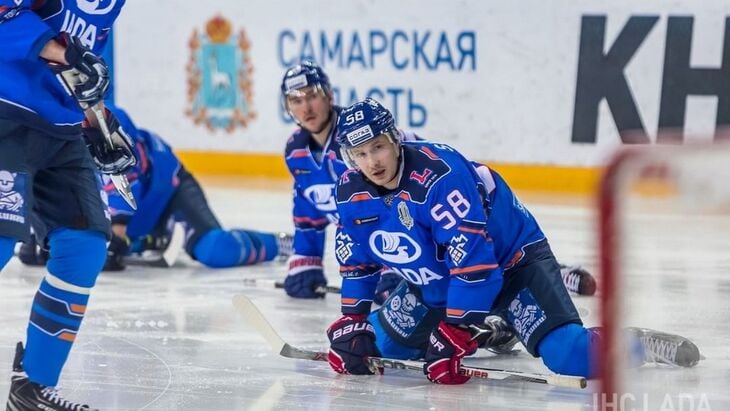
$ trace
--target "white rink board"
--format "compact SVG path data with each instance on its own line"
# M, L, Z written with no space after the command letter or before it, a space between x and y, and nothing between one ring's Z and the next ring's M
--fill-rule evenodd
M178 149L268 153L280 153L293 126L283 121L278 92L284 68L303 54L312 54L327 70L333 83L344 94L339 103L348 104L351 89L362 99L370 89L397 113L398 125L420 131L426 138L445 141L479 159L509 163L599 166L621 141L613 117L604 99L597 107L595 142L572 142L581 34L587 15L605 18L604 51L608 51L631 18L656 19L645 34L637 35L639 44L621 70L649 139L653 141L659 123L666 45L671 17L692 19L690 66L720 70L724 33L730 3L721 0L693 1L568 1L478 2L356 0L345 2L325 0L316 3L292 1L215 1L163 0L154 2L127 1L116 28L116 52L117 102L131 113L137 124L158 132ZM257 114L246 128L238 127L231 134L222 130L211 131L186 117L189 45L193 30L203 33L207 21L220 14L230 21L234 35L244 29L250 42L251 107ZM685 132L710 134L715 130L717 95L689 95L684 120ZM411 107L417 107L409 120L409 97ZM313 40L307 48L306 36ZM717 81L728 82L728 75Z

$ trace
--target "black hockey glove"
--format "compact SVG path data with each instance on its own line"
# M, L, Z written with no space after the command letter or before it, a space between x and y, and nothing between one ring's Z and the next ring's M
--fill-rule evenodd
M18 257L23 264L33 266L45 266L49 258L49 251L41 248L37 243L35 236L32 234L28 242L22 244L18 252Z
M130 242L129 238L112 235L112 237L107 250L107 258L103 270L106 271L119 271L124 270L126 267L122 259L129 253L130 247Z
M92 53L90 49L85 46L78 37L72 36L65 32L61 34L60 40L66 47L65 58L69 65L59 70L67 84L71 92L84 110L94 105L103 100L110 83L108 68L103 59Z
M105 110L107 126L111 137L113 147L109 147L105 137L100 129L95 127L91 127L89 123L85 121L82 126L82 130L86 144L97 167L102 174L122 174L136 164L136 158L133 152L131 140L124 130L121 127L115 116L109 110Z
M330 341L330 347L327 358L332 369L338 373L362 375L366 374L383 373L383 368L372 369L368 366L367 357L380 357L380 353L375 343L375 335L373 327L368 321L364 314L345 314L331 325L327 330L327 334Z

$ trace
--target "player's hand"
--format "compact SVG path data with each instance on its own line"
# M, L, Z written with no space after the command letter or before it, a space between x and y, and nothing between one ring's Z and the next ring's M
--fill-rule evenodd
M327 293L317 291L317 288L327 285L327 281L324 275L321 258L317 257L297 255L292 255L289 259L289 272L287 277L284 282L284 287L287 294L292 297L297 298L324 298Z
M430 336L425 358L426 364L424 367L424 372L430 381L439 384L462 384L468 381L470 377L460 375L459 370L462 358L475 352L479 344L472 339L471 333L465 328L441 321L437 327L433 330Z
M33 266L45 266L49 258L49 252L41 248L37 243L35 236L31 234L30 240L26 243L22 244L18 252L18 257L23 264Z
M375 334L372 326L367 320L365 314L351 314L343 316L332 324L327 330L327 334L330 341L330 348L328 354L328 361L333 370L342 374L371 375L375 372L370 369L366 361L366 357L379 357L380 354L375 344ZM383 374L383 368L375 369L379 374Z
M385 301L400 283L403 280L401 276L392 271L383 271L380 278L375 291L374 302L382 306Z
M110 83L109 71L107 66L103 59L92 53L90 49L85 46L78 37L72 36L64 32L61 35L59 41L66 46L64 57L68 64L68 69L75 70L74 75L76 75L69 85L73 88L72 92L75 97L83 108L92 106L103 100Z
M92 127L86 120L82 125L82 131L86 144L97 167L102 174L122 174L136 164L136 158L133 153L131 140L123 129L114 115L111 111L105 110L107 126L112 142L113 147L110 147L105 138L102 131L96 127Z
M130 247L130 242L129 238L112 235L112 237L107 250L107 256L103 270L106 271L119 271L124 270L126 266L123 261L123 257L129 253Z

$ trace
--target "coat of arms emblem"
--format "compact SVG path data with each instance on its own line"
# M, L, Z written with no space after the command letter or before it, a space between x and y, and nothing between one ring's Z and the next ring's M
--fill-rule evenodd
M246 127L256 116L252 103L252 85L251 76L253 72L250 56L250 42L243 28L234 34L231 22L219 15L206 22L204 34L194 30L189 42L191 53L186 69L188 76L188 106L186 113L197 124L203 124L211 130L222 129L231 132L237 127Z

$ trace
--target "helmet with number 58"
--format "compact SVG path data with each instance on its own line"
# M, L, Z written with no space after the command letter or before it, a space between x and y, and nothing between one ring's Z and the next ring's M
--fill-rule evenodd
M400 133L396 126L391 112L376 100L367 98L344 109L340 114L337 124L337 141L340 145L342 157L349 167L359 170L372 182L387 188L391 185L398 184L396 178L399 169L400 141Z

